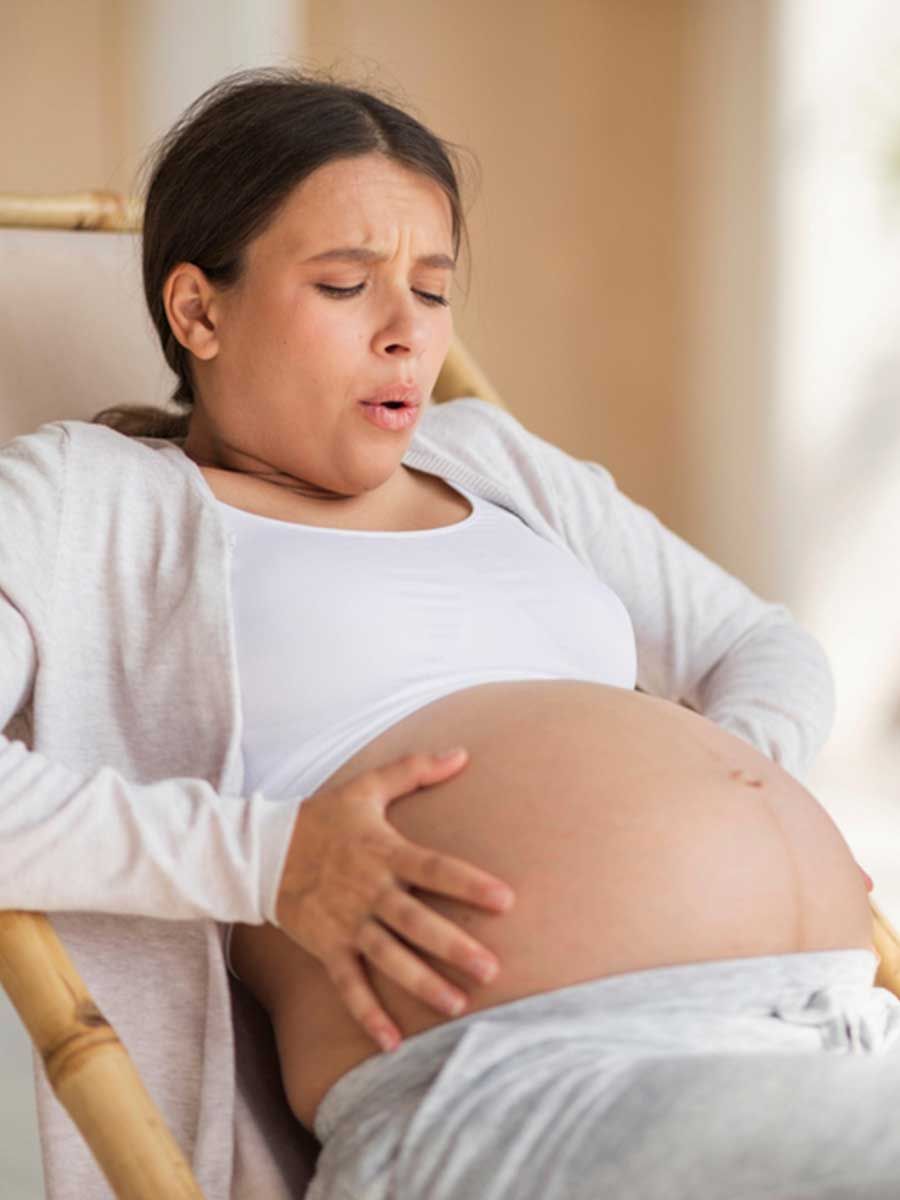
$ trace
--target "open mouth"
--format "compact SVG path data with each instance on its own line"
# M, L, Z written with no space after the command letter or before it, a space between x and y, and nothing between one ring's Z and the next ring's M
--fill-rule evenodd
M361 407L368 420L383 429L397 431L409 428L415 423L418 413L418 404L401 400L387 400L379 402L361 402Z
M398 410L411 409L418 407L416 404L400 400L391 400L387 401L365 401L361 402L364 407L369 408L380 408L394 411Z

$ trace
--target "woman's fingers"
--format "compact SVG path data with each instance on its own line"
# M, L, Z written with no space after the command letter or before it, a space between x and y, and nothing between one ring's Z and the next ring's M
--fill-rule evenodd
M395 876L405 883L481 907L501 912L507 911L514 903L514 893L508 885L496 877L483 870L455 857L426 849L404 840L398 843L391 855L390 866Z
M359 951L377 968L411 994L433 1009L449 1016L458 1016L466 1006L468 996L445 980L414 953L401 944L379 921L370 918L359 930L356 944Z
M384 1052L394 1049L402 1039L400 1032L381 1006L368 980L364 969L357 955L351 950L334 953L324 960L324 965L347 1010Z
M470 974L481 983L491 982L499 970L499 962L489 950L449 920L400 888L385 892L373 911L382 923L416 946Z

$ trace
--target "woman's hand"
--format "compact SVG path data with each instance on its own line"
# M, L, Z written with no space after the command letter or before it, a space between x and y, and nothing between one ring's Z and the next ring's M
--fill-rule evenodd
M466 751L460 747L441 755L415 754L364 772L347 782L316 792L302 803L295 823L276 902L276 920L283 931L322 963L350 1013L383 1050L394 1049L402 1036L381 1006L360 960L360 955L432 1008L454 1017L463 1010L467 998L402 943L406 941L465 970L484 983L495 977L499 963L485 947L409 893L411 885L502 913L514 901L511 889L495 877L462 861L419 846L405 839L387 820L386 809L395 799L458 773L467 761Z

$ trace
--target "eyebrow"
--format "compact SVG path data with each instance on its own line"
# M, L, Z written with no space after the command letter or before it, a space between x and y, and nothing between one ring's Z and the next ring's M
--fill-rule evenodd
M307 259L303 262L316 262L337 260L359 262L386 262L387 256L365 247L339 247L322 252ZM416 260L416 265L422 265L428 267L453 270L456 264L453 259L446 255L440 253L423 255Z

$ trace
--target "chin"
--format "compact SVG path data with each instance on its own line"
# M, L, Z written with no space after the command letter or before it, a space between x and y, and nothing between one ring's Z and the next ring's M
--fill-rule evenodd
M366 453L355 469L345 473L344 478L345 484L338 489L341 493L351 497L373 492L387 484L398 475L401 467L403 454L395 452L389 456Z

